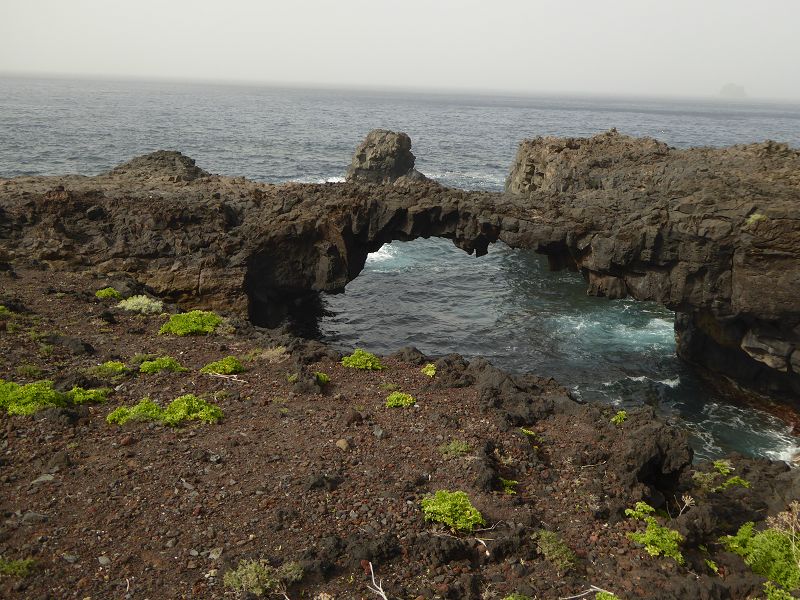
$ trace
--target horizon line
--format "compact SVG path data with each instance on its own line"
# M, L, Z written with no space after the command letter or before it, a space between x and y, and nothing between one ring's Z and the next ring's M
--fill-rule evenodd
M740 105L765 103L770 104L800 105L800 98L772 97L755 97L731 98L716 94L699 95L681 94L661 94L630 92L610 92L522 90L451 87L401 86L387 85L369 85L350 83L335 84L315 82L282 81L160 76L92 74L8 71L0 71L0 78L19 79L69 80L101 82L105 81L151 83L168 83L190 85L206 85L224 87L249 87L283 89L376 93L396 93L442 95L453 95L504 98L591 98L657 100L691 100L712 103Z

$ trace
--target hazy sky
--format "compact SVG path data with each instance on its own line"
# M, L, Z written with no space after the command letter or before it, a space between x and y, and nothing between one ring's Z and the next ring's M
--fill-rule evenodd
M714 96L728 82L744 86L751 98L800 99L800 0L437 0L143 0L0 0L0 72L153 78L217 80L369 87L387 86L543 93L582 93Z

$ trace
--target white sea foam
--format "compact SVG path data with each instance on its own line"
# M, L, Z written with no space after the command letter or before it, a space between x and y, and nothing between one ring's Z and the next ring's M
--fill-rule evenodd
M385 244L377 251L369 254L367 258L367 264L382 263L393 259L397 256L398 250L389 244Z
M343 183L347 180L343 177L339 176L334 176L325 178L311 177L302 177L291 181L295 183L315 184L334 183Z

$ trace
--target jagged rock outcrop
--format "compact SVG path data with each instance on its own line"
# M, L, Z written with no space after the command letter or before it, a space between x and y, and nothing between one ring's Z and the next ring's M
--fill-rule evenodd
M422 174L415 170L415 157L411 150L411 139L406 133L377 129L369 132L365 139L357 148L347 172L347 181L352 182L377 183L391 183L401 178L413 181L418 181L426 179Z
M179 153L154 153L96 177L26 177L0 181L0 255L3 259L130 274L159 294L185 305L247 311L258 324L274 325L320 291L338 292L362 270L368 253L390 241L432 236L447 237L467 252L485 253L489 243L499 240L548 255L552 267L580 270L587 280L589 294L657 301L677 311L678 352L687 360L727 375L739 385L796 398L800 393L800 302L796 293L800 279L800 152L773 142L720 149L675 150L655 140L631 138L613 131L587 139L539 138L522 143L504 193L467 192L404 176L414 169L408 136L375 131L356 152L348 183L336 185L271 185L207 174Z

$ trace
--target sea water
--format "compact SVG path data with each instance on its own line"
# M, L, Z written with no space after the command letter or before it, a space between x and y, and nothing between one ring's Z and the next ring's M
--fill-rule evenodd
M653 136L676 147L719 146L772 139L800 146L800 106L761 102L726 103L707 100L482 96L298 89L154 82L61 80L0 78L0 177L69 173L96 174L134 156L159 149L181 150L208 171L270 182L340 182L356 146L371 128L402 130L411 136L419 170L444 184L474 190L501 190L520 139L540 135L587 136L615 127L625 134ZM485 257L468 256L445 239L388 244L370 256L362 274L347 286L345 294L324 297L329 315L319 325L324 339L343 348L358 346L385 354L409 343L434 356L458 351L468 357L483 355L502 368L554 377L579 398L625 407L652 404L664 415L681 417L699 455L713 457L732 450L786 460L798 449L787 425L763 412L727 403L709 392L675 354L673 313L656 304L588 297L579 274L549 271L537 254L495 243Z

